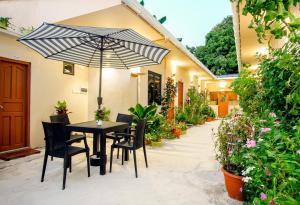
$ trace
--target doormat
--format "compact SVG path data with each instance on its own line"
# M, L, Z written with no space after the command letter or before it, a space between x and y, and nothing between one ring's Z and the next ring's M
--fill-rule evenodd
M25 149L24 149L12 152L0 154L0 159L6 161L7 161L19 158L24 157L31 155L41 153L39 152L41 151L30 148L27 148Z

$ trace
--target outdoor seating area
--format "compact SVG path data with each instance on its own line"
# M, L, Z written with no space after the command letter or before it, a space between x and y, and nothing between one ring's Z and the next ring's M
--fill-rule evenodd
M220 121L214 121L188 129L187 133L183 135L181 139L169 140L164 140L162 147L147 146L147 156L149 165L146 169L142 148L137 150L138 178L135 178L134 164L133 159L133 152L129 156L129 162L125 161L123 166L121 158L117 159L117 153L114 151L113 168L111 173L107 172L105 176L99 175L99 167L95 167L91 166L91 177L87 176L86 158L84 154L72 157L72 172L68 174L66 189L62 192L61 187L63 176L63 160L56 158L52 161L48 161L45 178L43 183L40 182L41 173L43 161L44 149L38 154L5 162L0 160L0 189L6 204L17 204L21 197L23 204L45 204L45 205L64 202L70 204L80 204L84 203L93 204L103 203L108 204L139 204L141 200L145 204L184 204L192 199L192 203L199 204L227 204L238 205L240 203L228 198L222 179L218 164L214 159L213 142L211 136L211 128L217 129ZM110 145L114 142L108 138L106 150L110 150ZM92 136L88 136L88 146L92 148ZM83 146L80 144L75 142L74 146ZM131 194L127 194L129 189Z

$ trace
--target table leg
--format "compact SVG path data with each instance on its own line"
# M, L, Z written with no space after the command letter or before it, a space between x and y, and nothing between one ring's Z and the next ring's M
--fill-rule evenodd
M129 150L126 149L125 152L124 160L127 161L129 161Z
M106 149L106 139L105 134L101 135L100 136L100 175L105 175L106 173L106 164L107 160Z
M93 135L93 155L97 155L97 154L99 150L99 134L95 133Z

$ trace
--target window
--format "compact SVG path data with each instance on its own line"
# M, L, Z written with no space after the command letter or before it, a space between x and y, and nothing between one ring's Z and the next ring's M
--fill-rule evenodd
M153 103L154 102L158 104L159 105L161 105L161 92L162 78L160 74L150 71L148 71L148 103L149 105Z

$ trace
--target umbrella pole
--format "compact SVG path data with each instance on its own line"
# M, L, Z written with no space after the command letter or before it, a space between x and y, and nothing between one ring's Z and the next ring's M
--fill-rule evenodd
M101 38L101 42L100 55L100 64L99 79L99 95L97 99L98 103L98 110L102 109L101 108L102 100L101 92L102 88L102 76L103 60L103 51L104 53L103 44L103 38Z

